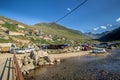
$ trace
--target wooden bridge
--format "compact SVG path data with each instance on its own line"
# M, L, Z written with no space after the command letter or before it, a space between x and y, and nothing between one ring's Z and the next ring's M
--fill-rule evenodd
M5 55L3 56L4 55L0 55L1 56L0 61L0 80L24 80L23 76L22 75L20 67L19 67L17 59L15 54L10 57L6 57L4 56L6 55L8 54L3 54Z

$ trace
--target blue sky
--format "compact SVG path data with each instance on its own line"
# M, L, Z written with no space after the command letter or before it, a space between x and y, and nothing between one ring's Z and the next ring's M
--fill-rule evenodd
M46 22L53 22L62 17L67 13L71 11L73 9L78 5L84 1L85 0L0 0L0 15L3 16L14 19L15 20L25 23L29 25L32 25L37 23ZM58 22L60 24L72 29L78 30L84 32L92 32L96 33L101 32L115 28L116 25L120 25L120 0L88 0L86 3L65 18Z

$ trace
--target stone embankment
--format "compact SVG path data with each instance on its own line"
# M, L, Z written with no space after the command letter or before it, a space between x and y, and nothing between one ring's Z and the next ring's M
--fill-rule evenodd
M54 63L59 62L61 62L62 59L68 58L81 56L89 54L89 51L83 51L71 53L67 53L57 54L49 54L48 56L48 53L44 51L41 50L36 52L31 52L30 54L26 54L23 56L17 56L19 64L24 75L25 74L29 73L30 72L28 71L36 68L40 66L50 65L54 65Z
M18 61L21 68L21 72L22 71L24 75L30 72L28 71L34 69L40 66L51 65L52 65L56 62L60 62L60 59L56 58L51 58L49 57L47 52L41 50L37 52L31 52L31 53L24 56L18 56Z

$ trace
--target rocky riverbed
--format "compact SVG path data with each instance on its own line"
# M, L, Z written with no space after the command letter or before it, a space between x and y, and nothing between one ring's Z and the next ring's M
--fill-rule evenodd
M52 65L57 64L55 63L60 63L62 59L73 57L80 56L88 55L90 51L83 51L71 53L67 53L57 54L49 54L42 50L37 51L39 52L31 52L30 54L26 54L22 56L18 57L17 56L19 64L21 68L21 70L23 74L24 75L29 74L29 71L33 69L35 69L41 66Z
M120 49L116 49L111 52L113 54L108 55L107 57L99 56L85 56L77 57L73 58L65 59L64 60L62 63L51 66L39 67L41 68L36 69L31 71L29 75L25 76L25 80L120 80Z

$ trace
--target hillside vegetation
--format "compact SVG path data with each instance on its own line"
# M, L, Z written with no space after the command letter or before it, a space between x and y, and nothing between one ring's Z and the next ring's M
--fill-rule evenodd
M21 45L25 46L23 45L34 44L38 45L41 44L73 44L78 45L80 43L89 42L94 41L89 38L88 38L85 36L80 32L79 31L70 29L63 26L59 24L55 23L42 23L36 24L32 26L30 26L12 19L1 16L0 17L0 43L7 42L15 43L17 45Z
M69 39L77 41L85 39L89 39L87 37L82 34L81 34L74 30L70 29L67 28L59 24L53 23L42 23L40 24L36 24L33 26L37 29L41 30L41 31L46 33L49 34L56 35L60 37L64 37Z
M27 28L30 28L30 26L23 23L9 18L2 16L0 16L0 19L12 24L19 24Z
M6 24L1 25L11 31L17 31L17 26L9 23L7 22L4 23Z

